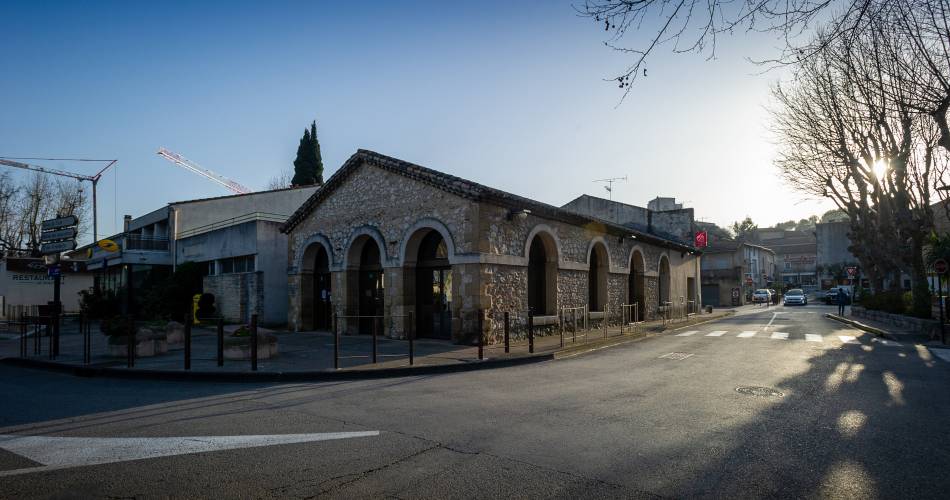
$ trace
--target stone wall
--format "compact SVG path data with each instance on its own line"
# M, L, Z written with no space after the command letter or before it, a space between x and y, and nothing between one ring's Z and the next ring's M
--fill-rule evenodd
M264 299L263 272L254 272L252 273L243 273L207 276L203 278L203 289L205 293L212 293L215 297L215 305L219 314L228 322L248 323L252 314L257 314L262 319ZM262 324L266 323L261 320Z
M939 335L940 331L940 322L936 320L916 318L908 316L888 313L881 311L871 310L858 306L854 306L850 308L852 318L865 319L880 322L904 330L923 335Z

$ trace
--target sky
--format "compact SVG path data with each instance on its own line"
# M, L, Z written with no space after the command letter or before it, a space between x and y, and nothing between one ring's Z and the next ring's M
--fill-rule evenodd
M776 55L779 42L766 35L741 34L721 39L713 61L704 54L673 54L664 46L649 60L647 77L638 79L625 101L615 83L605 82L631 61L606 47L603 26L577 15L570 1L472 2L20 2L0 3L5 28L0 49L0 156L118 158L117 167L103 176L98 192L100 233L110 235L120 228L123 214L142 215L172 201L229 194L224 188L161 159L155 152L163 146L253 189L263 189L271 177L292 167L299 139L310 120L316 120L327 178L361 147L559 206L582 194L608 196L598 179L627 176L628 181L614 184L613 199L644 207L655 196L673 196L695 210L696 219L725 225L750 215L760 227L824 212L832 207L827 201L811 199L785 185L772 163L776 150L769 129L770 86L786 75L751 64L746 58ZM91 163L34 162L89 174ZM648 35L649 26L626 42L634 46Z

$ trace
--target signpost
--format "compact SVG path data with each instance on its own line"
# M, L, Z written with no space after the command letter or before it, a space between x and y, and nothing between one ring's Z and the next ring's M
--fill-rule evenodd
M59 343L61 304L60 296L61 286L61 269L59 265L59 256L61 252L75 250L76 242L78 219L75 215L68 215L42 221L42 232L40 236L41 245L40 252L46 256L51 256L48 260L48 275L54 278L53 300L51 304L51 316L50 321L52 325L51 356L55 358L59 353Z
M944 298L942 292L942 280L948 269L948 264L946 260L942 259L938 259L934 262L933 266L937 276L938 298L940 314L940 320L941 342L946 345L946 334L944 324L945 315L944 304Z

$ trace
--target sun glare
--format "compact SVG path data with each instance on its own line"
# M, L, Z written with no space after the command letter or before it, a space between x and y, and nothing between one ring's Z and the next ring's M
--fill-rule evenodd
M876 177L880 178L884 177L888 167L886 160L883 159L879 159L874 162L873 166L873 170Z

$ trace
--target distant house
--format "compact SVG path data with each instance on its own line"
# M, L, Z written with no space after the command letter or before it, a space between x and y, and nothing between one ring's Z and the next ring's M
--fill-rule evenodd
M818 288L817 267L817 257L818 245L815 231L808 230L796 231L771 228L760 228L755 231L756 243L773 250L776 255L777 278L785 286L812 290Z
M111 237L119 246L118 252L109 252L92 243L77 250L74 254L88 257L87 268L95 273L96 279L102 288L115 290L125 285L130 272L134 291L172 273L177 265L187 262L197 262L204 266L203 292L215 295L218 312L229 322L248 322L252 314L258 314L262 324L284 324L287 317L287 236L279 231L280 227L301 204L318 190L317 185L175 202L137 218L126 216L124 231Z
M705 249L701 264L701 276L703 304L718 307L744 304L748 302L753 291L758 288L764 288L772 284L775 277L775 268L776 256L774 250L758 245L745 242L720 240Z

